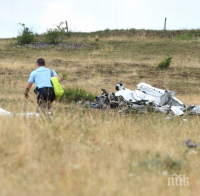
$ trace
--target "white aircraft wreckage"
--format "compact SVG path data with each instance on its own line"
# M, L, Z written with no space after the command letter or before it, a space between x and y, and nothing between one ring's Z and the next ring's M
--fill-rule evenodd
M140 113L144 113L154 111L160 112L177 116L180 116L186 113L189 114L200 115L200 106L196 105L192 105L188 107L173 95L177 94L172 91L165 90L153 87L150 85L142 82L137 85L137 90L131 90L127 88L126 89L122 83L116 84L116 93L107 93L106 90L102 89L102 94L96 97L96 102L90 104L90 107L95 108L101 109L108 108L117 108L122 109L119 111L127 112L131 111Z

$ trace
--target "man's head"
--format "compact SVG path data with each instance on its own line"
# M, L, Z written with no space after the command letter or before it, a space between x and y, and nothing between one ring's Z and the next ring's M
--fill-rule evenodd
M45 66L45 60L43 58L39 58L37 61L37 65L40 66Z

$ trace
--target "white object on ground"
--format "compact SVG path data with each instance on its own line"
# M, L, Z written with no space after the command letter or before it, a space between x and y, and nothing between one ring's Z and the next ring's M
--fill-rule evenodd
M134 98L131 90L126 88L123 88L121 89L115 93L115 96L119 96L117 97L122 96L126 101L135 102L140 100L134 99ZM134 97L136 98L136 96Z
M1 108L0 109L0 116L3 116L12 115L12 113Z
M193 108L189 110L189 114L193 114L200 115L200 105L190 105L192 106L189 106Z
M173 106L170 108L174 115L179 116L183 115L184 113L180 108L176 106Z
M30 117L36 117L36 118L40 116L40 114L38 113L19 113L15 115L17 115L17 116Z
M0 109L0 116L15 116L13 115L17 116L30 117L38 117L41 115L38 113L20 113L14 114L1 108ZM50 115L51 113L52 112L47 113Z

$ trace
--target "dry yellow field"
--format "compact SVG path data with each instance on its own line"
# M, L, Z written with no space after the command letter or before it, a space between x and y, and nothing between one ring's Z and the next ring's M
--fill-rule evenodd
M158 196L200 195L200 159L199 154L189 154L183 142L190 139L200 143L200 120L198 116L190 116L176 117L171 120L166 120L164 114L120 114L115 110L93 110L74 104L55 103L52 108L53 118L43 116L39 118L7 117L0 117L0 196L45 196L62 196L66 195L75 196L135 196L139 195ZM46 59L47 66L55 70L63 78L62 86L80 87L96 95L100 94L101 87L110 92L115 91L115 84L119 82L125 83L127 88L136 89L136 85L141 82L145 82L159 88L169 89L178 92L177 97L186 104L200 104L200 57L199 53L200 45L199 40L181 41L183 40L148 38L144 36L136 37L118 37L101 38L97 41L92 37L69 38L69 43L86 43L91 46L79 49L73 48L61 48L57 47L38 49L16 46L16 40L0 40L0 107L13 113L26 112L34 112L36 107L35 97L32 89L28 100L24 99L23 92L30 73L34 69L37 58L42 57ZM168 176L174 174L185 175L189 178L189 186L168 186ZM173 57L171 68L167 70L159 70L155 68L156 64L165 58L168 53ZM187 122L182 120L188 118Z

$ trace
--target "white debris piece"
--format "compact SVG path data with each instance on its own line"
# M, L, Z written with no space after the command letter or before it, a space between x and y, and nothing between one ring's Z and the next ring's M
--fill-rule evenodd
M145 83L141 83L137 85L138 89L139 90L143 92L148 95L151 95L155 99L154 103L157 105L162 106L166 105L175 106L180 106L185 107L183 103L179 100L177 98L173 97L175 94L175 92L171 91L164 90L157 88L151 86L151 85Z
M38 113L20 113L14 114L1 108L0 109L0 116L16 116L31 117L37 117L35 118L39 117L40 114Z
M175 93L171 92L160 89L153 87L150 85L145 83L141 83L137 85L138 89L139 90L143 92L148 95L152 95L150 96L154 97L154 103L157 105L161 106L166 105L166 104L169 100L170 96Z
M200 115L200 105L190 105L188 108L188 113L191 114Z
M175 97L171 97L171 99L169 103L171 106L178 106L182 108L185 108L185 104L183 103Z
M174 115L179 116L183 115L184 113L180 108L176 106L173 106L170 108Z
M41 115L38 113L20 113L16 114L17 116L30 117L36 117L37 118Z
M140 100L134 99L134 96L131 90L126 88L123 88L121 89L115 93L115 96L120 97L118 96L122 96L126 101L134 102L138 101Z
M3 116L12 115L12 113L1 108L0 109L0 116Z

